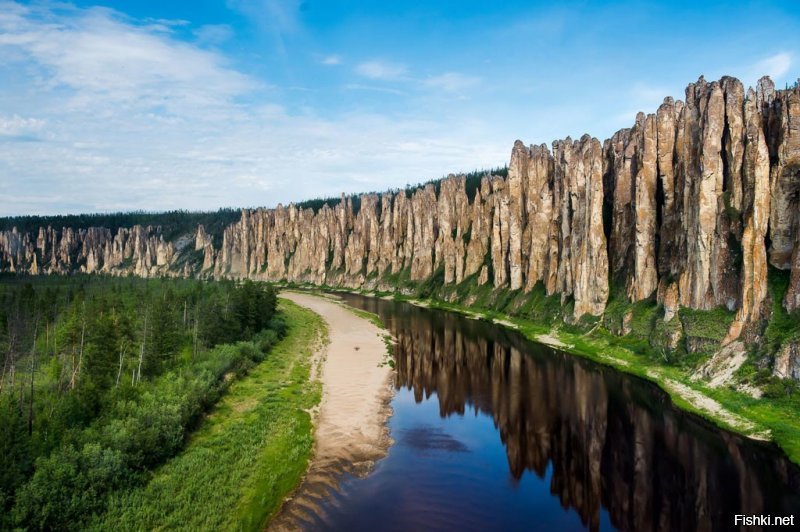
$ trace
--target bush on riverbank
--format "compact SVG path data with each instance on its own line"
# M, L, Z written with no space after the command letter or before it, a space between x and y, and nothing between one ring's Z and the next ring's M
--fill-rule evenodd
M313 445L310 409L320 401L320 383L309 381L311 356L318 340L326 334L326 324L317 314L284 301L281 313L285 316L288 329L286 337L270 351L269 356L241 379L236 381L204 419L180 453L150 474L146 482L113 493L106 511L88 523L92 530L139 530L162 529L211 530L262 530L267 519L276 512L284 498L297 484L305 472Z
M236 379L262 361L287 328L277 309L274 289L248 282L211 284L191 281L85 278L72 279L6 279L0 288L5 318L0 337L6 348L5 362L0 391L0 528L79 529L95 514L102 512L109 494L145 481L153 469L178 452L200 419Z
M140 483L148 477L145 473L176 454L182 447L186 436L202 414L215 403L231 382L264 358L284 327L281 318L274 318L272 326L252 341L220 346L205 353L194 365L165 373L132 399L119 401L106 413L85 430L72 436L67 444L50 455L37 461L36 471L30 481L21 488L13 512L15 525L37 529L79 529L92 515L100 513L105 505L105 498L114 491Z

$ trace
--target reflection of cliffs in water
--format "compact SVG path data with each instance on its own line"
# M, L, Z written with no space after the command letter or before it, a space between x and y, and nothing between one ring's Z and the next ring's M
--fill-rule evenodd
M505 446L511 474L518 479L529 469L541 477L552 463L551 491L558 496L563 506L574 508L589 527L598 528L601 505L608 509L613 525L628 530L676 529L683 530L731 529L735 514L789 515L800 510L799 470L774 449L715 429L673 408L666 394L648 383L527 342L520 335L480 322L392 303L347 296L353 304L380 314L397 340L396 352L397 386L412 389L418 401L435 393L443 416L475 409L492 416Z

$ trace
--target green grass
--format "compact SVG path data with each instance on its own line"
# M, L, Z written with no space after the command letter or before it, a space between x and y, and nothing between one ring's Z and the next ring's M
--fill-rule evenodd
M572 302L568 297L562 305L559 295L547 296L540 283L528 293L493 288L490 284L478 285L474 275L460 284L444 286L431 297L421 297L432 288L432 283L427 283L421 291L411 291L411 295L396 292L357 290L329 286L319 287L291 285L294 287L358 293L369 296L393 296L395 300L423 304L428 308L454 312L491 321L500 321L509 324L533 341L543 334L553 335L568 346L563 351L586 358L653 382L666 391L676 406L696 414L728 430L743 434L756 434L768 429L772 438L794 462L800 464L800 393L778 397L764 396L758 400L731 388L713 389L691 378L692 374L710 355L712 345L717 347L726 334L734 314L723 307L707 311L684 309L667 324L663 323L664 309L651 300L634 303L627 302L622 293L613 291L603 320L580 320L576 323L569 323L572 312ZM775 302L775 315L767 328L765 335L770 343L777 345L800 334L800 316L778 309L789 277L771 271L770 286ZM732 425L720 417L698 408L670 389L666 381L673 381L714 399L725 409L753 425L751 429ZM701 352L687 353L684 344L668 356L658 345L672 329L680 329L684 336L700 340ZM631 316L628 325L630 333L620 337L623 320L627 314Z
M325 323L319 316L288 301L280 300L288 325L287 336L273 348L266 360L251 370L247 376L231 385L228 392L203 422L181 453L156 471L146 485L113 497L106 513L94 521L92 528L109 530L170 529L195 530L217 529L234 530L261 530L266 522L277 512L283 499L299 482L307 467L313 444L312 421L308 410L320 402L321 384L309 381L311 356L319 340L328 334Z
M389 273L387 272L382 276L384 281L390 285L398 288L399 289L414 287L415 285L410 277L410 267L406 267L395 273Z
M770 398L764 397L757 399L728 388L711 389L707 388L706 393L729 409L770 429L773 439L786 453L793 462L800 464L800 423L798 419L800 411L800 398L797 393L790 397Z
M781 271L771 267L768 274L768 287L772 302L772 315L764 334L765 342L768 353L773 354L786 342L795 341L800 337L800 309L790 313L785 310L782 304L784 296L789 284L789 271Z
M686 335L690 337L712 340L716 342L721 342L726 336L731 323L736 313L723 307L719 307L712 310L696 310L688 308L680 308L679 313Z
M385 329L385 325L377 314L367 311L348 306L346 308L351 312L364 319L370 322L380 329Z
M753 434L769 429L773 439L786 453L791 460L800 464L800 397L796 394L790 397L756 399L729 388L713 389L691 379L691 369L679 365L665 364L649 347L646 341L638 340L632 336L620 337L599 326L589 331L563 326L554 335L568 346L561 350L645 379L655 383L667 392L677 407L694 413L725 429L742 434ZM491 311L482 311L452 303L425 301L427 307L481 317L490 321L502 320L510 323L521 333L533 341L541 334L555 332L548 327L536 322ZM723 408L754 424L754 429L748 431L728 423L722 419L698 408L665 386L667 380L678 382L717 401ZM398 295L399 300L408 299Z

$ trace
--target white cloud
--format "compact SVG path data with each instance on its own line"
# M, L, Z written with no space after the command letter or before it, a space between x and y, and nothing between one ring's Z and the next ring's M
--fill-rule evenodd
M271 35L279 52L285 55L287 51L285 40L286 36L296 33L301 28L299 14L302 0L227 0L228 7L241 13L247 17L262 30Z
M199 104L222 103L258 87L258 83L227 67L223 57L171 38L160 27L134 25L107 9L89 9L72 16L58 16L53 12L30 11L13 19L0 19L0 57L8 53L9 57L24 57L38 70L36 78L41 88L66 88L72 91L74 105L95 105L98 99L140 107L161 106L173 111Z
M752 71L759 77L765 75L767 75L774 79L783 77L790 69L792 65L792 54L785 52L781 52L761 60L752 67Z
M380 92L389 94L400 95L406 94L401 90L385 87L352 83L344 85L345 90L360 90L365 91Z
M447 72L436 76L430 77L424 81L424 84L429 87L442 90L446 92L460 92L477 85L481 82L480 78L470 76L456 72Z
M361 63L356 67L355 72L359 75L370 79L391 81L403 79L407 72L407 68L403 65L380 60L373 60Z
M727 68L725 71L718 71L717 74L727 74L736 76L741 80L745 87L751 86L755 86L757 80L764 76L769 76L776 84L779 88L783 88L783 82L793 81L790 73L794 62L792 53L786 52L777 52L759 59L746 63Z
M624 100L626 107L622 111L610 116L609 122L612 126L620 128L632 127L635 123L636 116L638 112L650 113L654 113L663 102L664 98L671 95L673 91L668 88L660 86L655 86L642 81L638 81L633 83L627 92L627 96Z
M642 82L635 82L629 91L629 100L644 106L657 107L669 93L669 89L662 86L655 86Z
M405 185L452 171L499 165L507 157L507 144L492 124L468 122L464 119L420 120L412 113L398 117L367 112L319 116L312 108L294 111L283 102L272 101L273 92L265 89L266 83L236 71L223 54L180 39L179 32L164 29L167 25L135 20L108 9L51 8L47 3L35 7L0 3L0 158L0 215L171 208L214 209L223 206L265 206L317 196ZM405 67L377 61L362 65L365 76L380 80L405 75ZM351 89L372 90L367 84Z
M250 17L258 23L272 30L283 32L291 32L296 30L299 25L299 20L298 16L301 4L301 0L228 0L227 4L229 8L234 9Z
M27 118L14 114L10 116L5 116L0 113L0 137L30 138L42 130L46 123L44 120L33 118Z
M194 35L195 35L199 44L218 45L227 41L234 36L234 31L228 24L209 24L201 26L194 31Z
M325 65L330 66L340 65L342 62L342 58L338 55L334 54L330 55L324 57L320 60L321 64Z

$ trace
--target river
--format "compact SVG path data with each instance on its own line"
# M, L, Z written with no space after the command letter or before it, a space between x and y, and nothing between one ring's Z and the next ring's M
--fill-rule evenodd
M347 477L320 504L307 526L316 530L731 530L736 514L794 515L800 521L800 471L777 447L734 435L672 405L669 396L651 383L529 341L516 332L486 322L391 301L352 295L341 296L349 305L378 314L398 343L394 346L396 391L389 426L394 443L387 454L365 478Z

